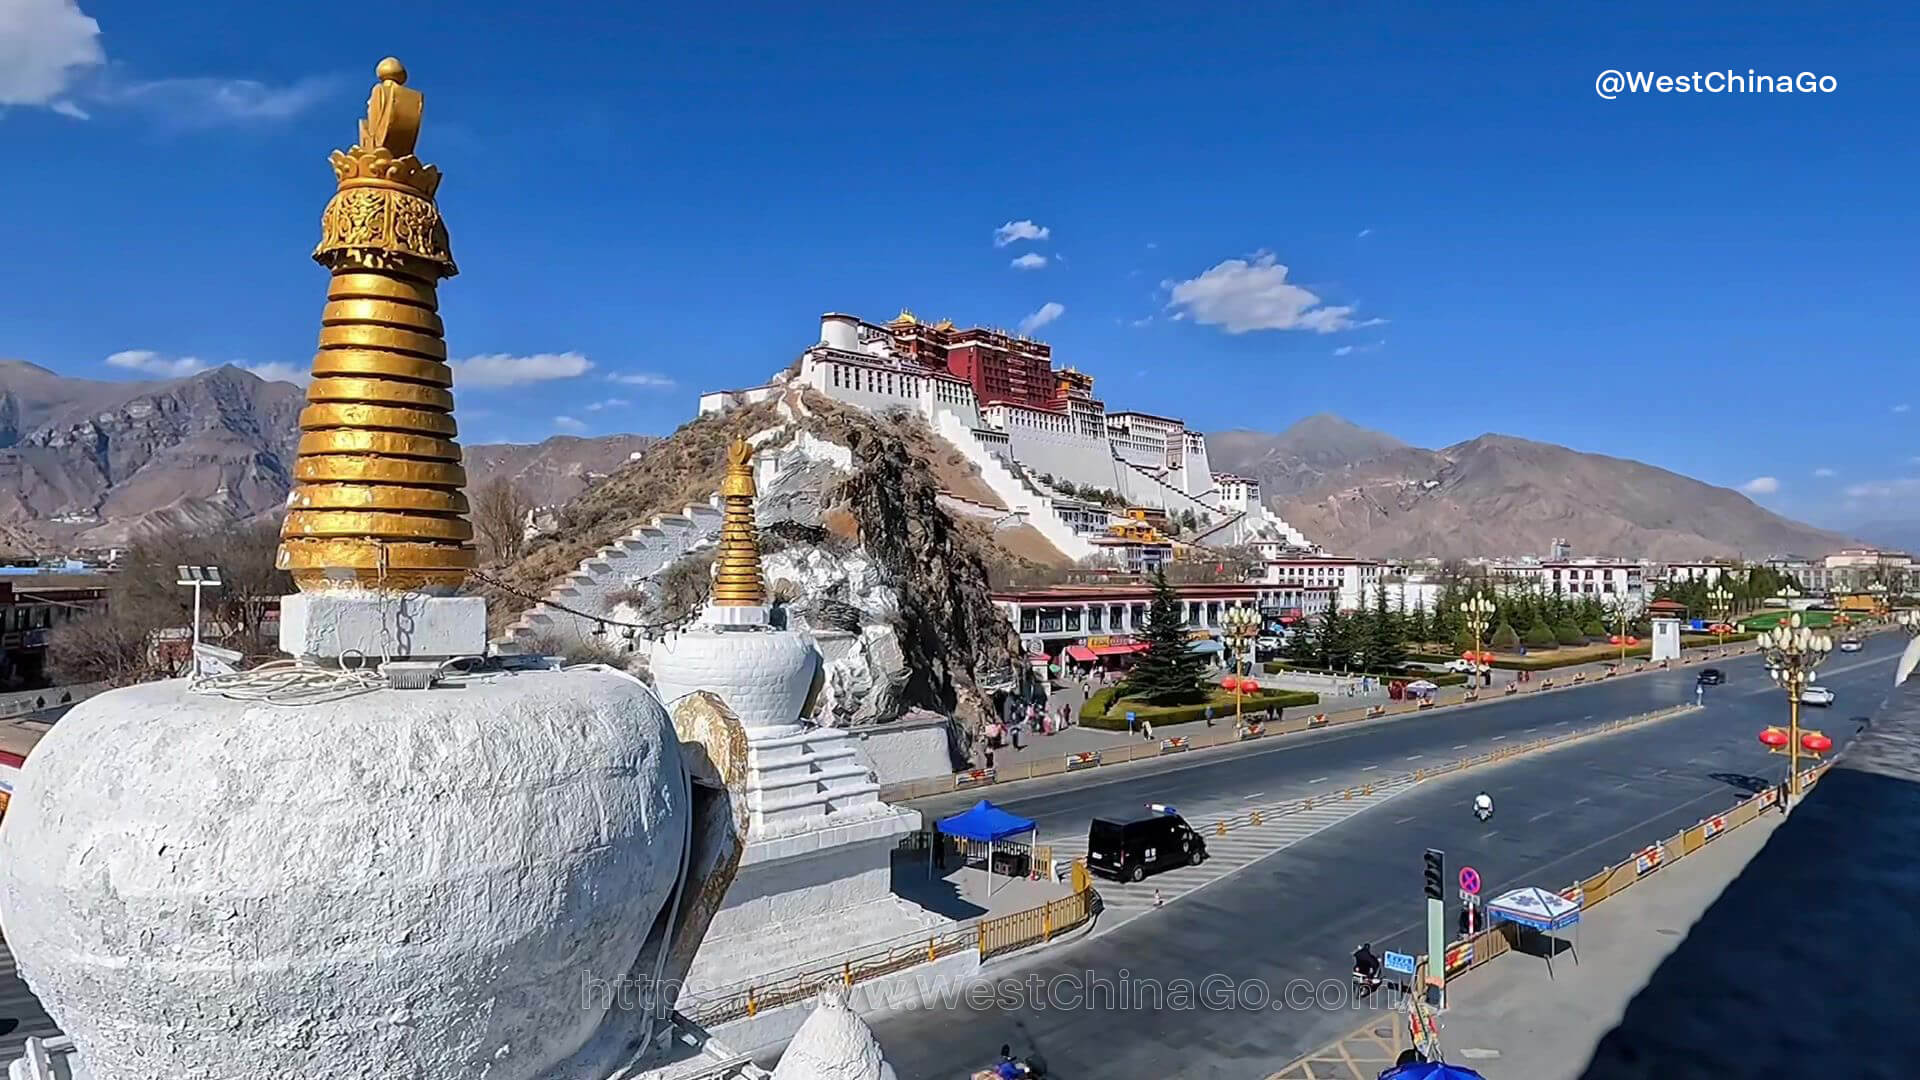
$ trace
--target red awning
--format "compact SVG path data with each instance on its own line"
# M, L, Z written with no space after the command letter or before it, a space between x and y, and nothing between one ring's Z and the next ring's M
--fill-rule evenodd
M1092 662L1096 657L1095 652L1086 646L1080 645L1070 645L1065 650L1065 655L1068 659L1079 662Z
M1091 651L1097 656L1106 656L1127 655L1147 650L1149 646L1143 642L1091 647Z

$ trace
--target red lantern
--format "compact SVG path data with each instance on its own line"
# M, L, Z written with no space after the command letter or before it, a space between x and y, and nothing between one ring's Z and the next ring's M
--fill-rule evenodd
M1224 689L1228 691L1232 691L1236 689L1239 683L1238 677L1230 674L1223 678L1220 685Z
M1612 635L1609 640L1609 644L1617 645L1622 644L1622 638L1618 635Z
M1829 751L1832 747L1832 739L1819 732L1805 732L1801 738L1801 745L1804 750L1810 753L1819 754Z
M1759 741L1771 749L1783 749L1789 744L1789 734L1784 730L1777 727L1768 727L1759 734Z

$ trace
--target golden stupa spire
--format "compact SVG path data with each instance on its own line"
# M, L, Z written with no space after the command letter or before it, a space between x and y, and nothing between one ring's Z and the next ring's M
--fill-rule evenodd
M330 155L338 186L322 216L322 238L312 257L332 273L307 399L279 561L303 591L359 587L448 592L462 584L475 563L453 403L435 283L457 272L434 198L441 176L414 156L422 111L422 94L406 87L407 71L397 59L382 59L356 146Z
M724 500L723 521L714 577L712 605L722 607L764 607L765 596L754 516L755 489L749 444L737 438L728 448L728 464L721 490Z

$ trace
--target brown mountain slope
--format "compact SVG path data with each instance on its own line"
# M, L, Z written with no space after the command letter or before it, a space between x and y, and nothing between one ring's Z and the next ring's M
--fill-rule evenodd
M1847 537L1775 515L1741 494L1641 463L1493 433L1436 451L1413 448L1331 417L1315 417L1305 435L1293 429L1276 436L1228 441L1224 454L1210 436L1209 457L1215 468L1257 476L1271 502L1289 522L1332 551L1374 556L1453 556L1543 554L1555 536L1568 539L1577 552L1670 559L1824 553L1849 543ZM1342 462L1340 447L1365 455Z
M288 492L304 392L292 383L267 381L228 365L176 379L120 382L68 377L24 361L0 360L0 547L28 545L37 555L77 547L117 547L143 531L179 528L202 531L282 509ZM617 435L593 439L561 437L533 446L482 444L465 449L475 482L506 474L538 502L565 502L652 441L646 436Z

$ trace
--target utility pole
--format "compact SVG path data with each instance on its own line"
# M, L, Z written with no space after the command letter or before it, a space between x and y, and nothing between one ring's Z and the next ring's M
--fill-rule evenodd
M192 587L194 596L191 632L191 676L197 678L200 673L201 664L199 651L201 642L202 590L206 587L217 587L221 585L220 571L216 566L176 566L178 573L177 586Z

